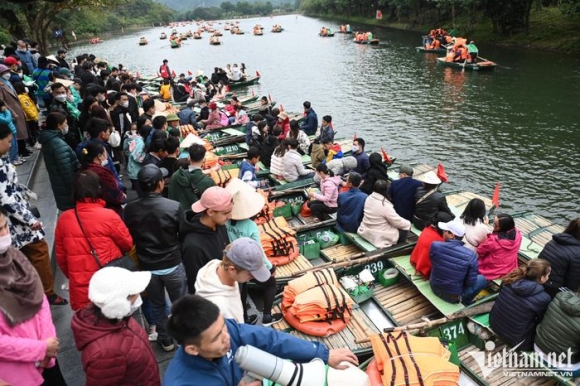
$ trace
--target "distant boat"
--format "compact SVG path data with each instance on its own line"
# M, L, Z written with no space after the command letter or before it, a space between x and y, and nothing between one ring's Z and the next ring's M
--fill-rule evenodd
M475 63L469 63L447 62L445 56L441 58L437 58L438 63L450 67L474 71L492 70L498 65L494 62L490 61L483 61Z
M145 37L141 37L139 40L138 44L141 46L147 45L148 43L148 42Z
M363 44L378 45L380 41L379 39L373 39L369 41L370 40L359 40L353 39L354 43L359 44Z
M167 36L165 32L162 32L160 36L161 41L162 40L167 39Z

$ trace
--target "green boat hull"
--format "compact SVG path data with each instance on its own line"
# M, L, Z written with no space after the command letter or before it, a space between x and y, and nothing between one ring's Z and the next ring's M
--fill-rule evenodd
M230 89L237 89L249 86L258 83L260 79L260 76L249 76L248 78L247 76L245 81L235 82L230 82L229 85Z

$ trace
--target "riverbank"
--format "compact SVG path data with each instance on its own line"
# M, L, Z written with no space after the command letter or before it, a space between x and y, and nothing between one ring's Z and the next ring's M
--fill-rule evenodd
M562 14L559 8L543 8L539 10L533 9L530 14L530 32L516 34L510 37L501 37L492 32L492 25L490 19L483 19L472 25L467 21L458 16L456 28L461 36L465 36L480 43L486 43L509 48L523 48L532 50L556 52L575 55L580 53L580 16L573 17ZM355 24L372 25L411 31L415 31L419 34L423 35L433 28L440 27L451 29L451 21L440 23L442 25L424 24L410 21L394 22L356 16L349 17L344 15L311 15L322 18L336 19Z

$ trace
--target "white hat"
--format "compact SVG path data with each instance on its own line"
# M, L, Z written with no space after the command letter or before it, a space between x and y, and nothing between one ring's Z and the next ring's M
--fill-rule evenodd
M446 223L442 222L438 222L438 226L441 230L445 230L450 232L454 234L455 236L459 237L463 237L465 234L465 227L462 221L460 220L453 220Z
M430 171L426 173L417 178L419 180L428 184L437 185L442 183L442 182L437 176L434 171Z
M263 196L257 192L249 185L238 178L232 178L225 189L231 194L233 201L233 207L231 217L234 220L243 220L251 218L260 212L263 208L265 204L265 200Z
M58 65L59 63L59 62L55 55L49 55L45 57L47 58L46 59Z
M104 316L110 319L121 319L128 316L131 311L131 305L127 298L131 295L139 294L145 290L151 279L151 272L147 271L137 272L132 272L123 268L117 267L104 267L95 273L92 277L89 284L89 292L88 296L90 301L100 308Z

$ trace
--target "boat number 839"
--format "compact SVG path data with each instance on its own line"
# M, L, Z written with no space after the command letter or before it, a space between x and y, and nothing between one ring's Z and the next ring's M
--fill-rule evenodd
M364 269L368 269L372 274L378 273L380 271L384 268L384 265L382 261L377 261L379 262L374 262L370 264L365 265L364 268Z

